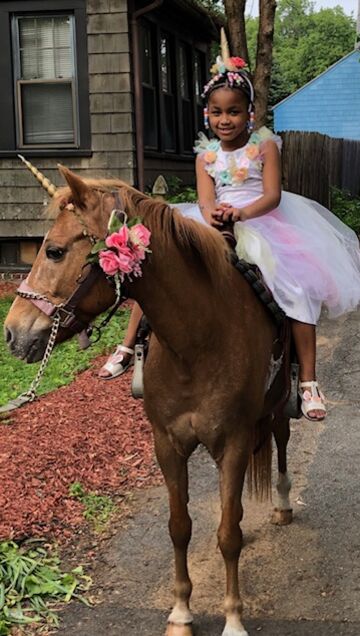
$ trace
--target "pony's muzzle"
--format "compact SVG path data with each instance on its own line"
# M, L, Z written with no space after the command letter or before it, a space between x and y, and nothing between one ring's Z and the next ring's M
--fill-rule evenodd
M47 343L50 331L46 333L42 331L30 337L28 332L24 330L18 330L14 327L8 326L4 326L4 333L5 339L11 354L20 359L24 360L28 363L32 363L37 362L42 359Z

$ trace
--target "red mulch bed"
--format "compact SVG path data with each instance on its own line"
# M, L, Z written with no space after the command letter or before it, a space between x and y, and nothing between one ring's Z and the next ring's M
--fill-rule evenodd
M151 427L144 413L142 400L133 400L130 393L131 374L127 373L116 379L109 381L100 380L96 374L106 358L97 358L92 368L80 374L72 384L54 391L10 414L7 423L0 420L0 539L22 539L33 536L55 538L60 542L66 542L80 526L84 524L83 507L79 502L69 496L69 486L75 482L80 482L86 491L92 491L113 496L123 495L134 489L159 483L161 478L154 457ZM17 284L0 282L0 296L13 291Z
M61 388L14 412L11 416L11 424L1 426L0 473L0 538L22 539L30 536L55 537L61 542L72 536L74 530L84 523L81 504L69 496L69 486L76 481L80 481L86 491L96 491L102 494L117 495L125 494L131 489L159 483L160 476L155 462L150 425L144 414L142 402L130 397L130 373L110 381L102 381L97 378L97 371L105 358L98 360L95 368L83 372L71 385Z
M20 280L15 282L13 281L0 281L0 298L6 296L13 295L20 283Z

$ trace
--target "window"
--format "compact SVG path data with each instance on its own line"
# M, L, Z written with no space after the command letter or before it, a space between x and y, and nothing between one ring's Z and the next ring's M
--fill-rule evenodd
M166 31L149 20L142 20L139 42L141 52L144 136L145 150L174 155L192 155L194 140L199 130L203 129L203 112L201 94L204 82L205 52L191 48L190 44L178 41L176 34Z
M42 243L42 239L0 239L0 271L16 270L25 271L29 270L34 261Z
M62 145L75 145L77 141L77 127L75 119L75 78L73 22L73 16L69 15L58 16L14 17L14 57L16 61L15 71L17 119L17 137L19 147L56 144L57 148Z
M29 0L25 3L17 0L0 4L0 72L2 79L2 88L8 100L0 100L0 121L7 124L0 127L0 156L15 156L18 150L25 149L28 156L58 156L60 149L63 156L78 155L83 156L91 154L86 19L86 0L49 0L45 3L38 0Z

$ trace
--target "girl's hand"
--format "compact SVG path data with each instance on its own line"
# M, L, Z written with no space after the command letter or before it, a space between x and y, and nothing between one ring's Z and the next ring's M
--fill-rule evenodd
M236 208L227 203L222 203L217 205L215 211L212 216L218 223L221 222L222 224L233 223L244 220L245 216L242 209Z

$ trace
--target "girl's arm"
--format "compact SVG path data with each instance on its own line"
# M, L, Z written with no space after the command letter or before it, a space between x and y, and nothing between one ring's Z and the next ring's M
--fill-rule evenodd
M279 151L275 142L269 140L263 144L262 148L263 162L263 195L253 203L242 208L227 207L222 210L218 209L215 213L215 218L219 219L220 215L222 222L245 220L262 216L279 205L281 197L281 164Z
M221 226L223 222L216 219L212 216L216 214L216 202L214 181L206 171L204 159L199 154L196 159L196 182L199 206L202 214L206 222L214 226Z

